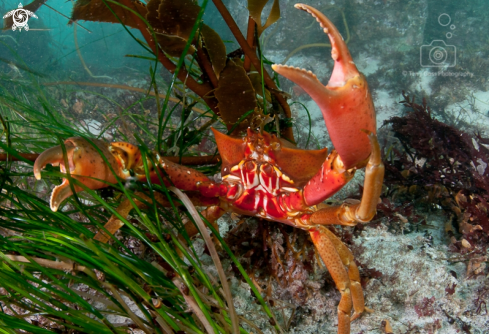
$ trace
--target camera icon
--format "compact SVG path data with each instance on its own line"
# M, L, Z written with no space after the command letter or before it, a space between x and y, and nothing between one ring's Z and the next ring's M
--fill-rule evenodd
M440 40L434 40L428 45L422 45L420 48L420 65L423 67L454 67L456 64L456 47L452 45L447 45L444 41Z

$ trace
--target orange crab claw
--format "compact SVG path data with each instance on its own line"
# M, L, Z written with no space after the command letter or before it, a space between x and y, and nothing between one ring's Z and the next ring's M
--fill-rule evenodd
M347 169L354 167L363 167L371 151L368 137L360 131L364 129L376 133L376 118L373 104L365 77L359 72L355 65L344 41L339 32L329 19L317 10L307 5L301 4L295 4L296 8L303 10L315 17L329 38L332 46L332 57L334 61L334 67L328 85L324 86L312 72L284 65L273 65L272 68L278 73L294 82L307 92L318 105L322 112L328 130L334 146Z
M77 180L90 189L94 190L103 188L117 182L117 177L125 180L130 178L132 172L135 179L143 182L147 180L145 168L140 149L130 143L120 142L108 143L104 141L93 139L89 141L80 137L72 137L65 141L69 171L72 178ZM187 191L198 191L205 186L216 189L215 183L202 173L187 167L178 164L156 154L156 164L154 167L148 160L149 180L153 183L158 183L162 180L166 186L172 185ZM37 180L41 179L41 170L48 164L60 167L61 172L67 172L61 146L56 146L45 151L36 159L33 172ZM50 206L53 211L57 211L61 203L73 194L68 179L63 179L61 185L55 187L51 195ZM76 184L72 186L76 193L83 191L84 187ZM211 196L217 196L221 191L218 186L217 194ZM99 149L100 153L96 150L94 146Z
M120 163L110 152L107 143L100 140L92 139L91 143L84 138L76 137L66 139L65 144L69 171L72 178L77 180L90 189L98 189L106 187L111 183L116 183L116 178L109 168L100 154L92 145L96 145L117 174L122 177L122 169ZM37 180L41 179L41 170L48 164L55 166L59 165L62 173L67 171L61 146L56 146L45 151L36 159L33 171ZM62 183L54 188L50 200L50 207L52 211L57 211L61 203L73 193L68 180L64 177ZM74 185L75 192L79 192L83 190L82 186Z

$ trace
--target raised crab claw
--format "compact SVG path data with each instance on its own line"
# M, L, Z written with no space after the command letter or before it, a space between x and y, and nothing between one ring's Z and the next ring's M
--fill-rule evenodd
M174 163L156 154L157 165L150 171L150 180L146 180L144 165L140 150L132 144L120 142L114 143L78 138L68 138L65 143L67 167L61 146L54 147L41 154L34 164L34 173L37 179L41 179L41 171L47 164L60 165L63 172L69 170L70 177L78 181L71 188L67 179L53 190L50 203L51 209L56 212L62 202L72 194L72 190L79 192L86 188L95 189L106 187L120 179L127 179L132 176L142 181L158 183L161 179L166 186L173 185L185 191L194 193L194 198L210 206L204 213L209 220L214 221L226 211L262 218L294 226L308 231L321 257L331 274L341 294L341 299L338 308L338 334L350 334L350 322L358 317L366 310L358 269L351 252L325 225L337 224L350 226L370 221L375 214L383 183L384 168L376 135L375 112L365 77L359 73L338 30L325 16L310 6L298 4L294 7L304 10L315 17L331 41L333 58L335 63L332 75L327 86L322 85L312 72L281 65L274 65L273 69L302 87L318 104L323 114L327 128L336 150L328 154L327 149L317 150L303 150L290 148L274 136L266 132L258 133L249 128L244 138L233 138L213 130L222 161L222 182L216 183L203 174L190 168ZM350 202L317 210L316 206L342 188L352 177L356 169L366 166L363 198L357 203ZM105 228L113 234L122 225L111 219ZM128 214L132 206L127 200L117 209L121 213ZM111 237L102 231L94 238L105 242Z

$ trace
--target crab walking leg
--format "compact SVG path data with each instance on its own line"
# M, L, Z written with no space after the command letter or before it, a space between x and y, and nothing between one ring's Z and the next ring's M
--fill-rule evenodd
M309 224L314 225L331 225L335 224L340 225L354 226L358 223L364 223L368 222L374 217L382 189L384 173L384 166L381 158L380 147L376 137L372 132L368 134L372 148L372 152L365 170L364 191L362 196L362 200L358 203L353 204L345 203L339 206L332 206L317 211L311 214Z
M341 259L343 264L348 270L348 275L350 283L350 288L354 311L351 321L352 321L359 317L364 311L371 312L371 310L365 307L365 304L363 292L360 281L360 276L358 268L355 263L353 255L350 250L346 247L344 243L329 230L326 228L321 228L320 232L325 235L330 239L334 246Z
M350 334L350 316L352 308L352 299L350 289L350 280L339 253L338 252L333 241L329 237L325 227L317 226L310 230L309 231L313 242L316 248L333 279L337 288L341 294L341 298L338 307L338 334Z
M109 220L104 226L105 230L99 230L93 239L107 244L113 234L119 230L124 224L114 213ZM222 216L224 212L216 205L211 205L200 213L217 229L216 220ZM133 197L133 202L139 209L143 209L147 207L146 203L152 204L152 198L144 193L136 192ZM125 218L129 215L130 211L135 208L129 199L124 199L116 209L116 212L121 216ZM153 192L153 195L157 203L165 207L171 207L170 203L165 195L157 192ZM191 222L187 222L184 226L189 237L192 237L198 233L198 229ZM209 199L206 204L212 204Z
M110 239L110 235L112 235L121 228L124 224L114 213L109 220L103 227L108 231L102 230L98 231L93 239L99 241L103 243L107 243ZM116 209L116 212L122 217L126 218L134 207L129 199L124 199ZM156 201L160 204L165 206L169 206L169 203L166 197L160 193L154 192L153 194ZM134 197L140 198L140 199L152 204L152 199L147 195L140 192L136 192ZM146 207L146 204L140 201L139 199L133 198L134 203L137 207L141 209Z
M205 210L200 212L203 217L218 231L219 231L219 229L217 223L217 219L218 219L226 212L217 205L213 205L208 207ZM199 231L196 225L191 222L187 222L185 225L185 229L189 237L193 237L199 233Z

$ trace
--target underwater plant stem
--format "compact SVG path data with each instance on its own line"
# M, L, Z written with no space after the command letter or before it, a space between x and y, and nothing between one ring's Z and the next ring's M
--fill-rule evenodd
M244 53L249 58L251 62L261 75L261 70L260 61L249 45L239 29L235 21L221 0L212 0L221 15L233 34ZM280 92L274 81L266 71L263 71L263 77L267 86L274 95L281 106L287 118L291 118L291 112L290 107L284 97ZM282 134L284 138L294 143L295 143L292 128L284 128Z
M249 46L253 48L254 52L255 50L253 47L255 30L256 24L254 20L250 15L249 18L248 23L247 38L247 42ZM249 57L245 54L245 57L243 67L247 73L250 71L251 65L251 61Z
M84 60L80 51L77 39L77 25L74 25L74 42L77 53L82 64L87 73L93 78L105 78L112 79L111 77L103 75L104 76L97 76L93 75L89 68L87 66Z
M160 100L160 95L158 91L158 87L155 79L156 65L154 72L152 68L150 65L150 70L152 77L152 85L154 90L154 94L156 102L157 109L158 119L160 119L162 111L161 109Z
M112 295L120 304L137 326L143 331L148 334L150 334L154 333L154 331L148 328L141 320L130 308L126 303L118 291L112 284L105 282L104 281L103 285L111 291Z
M203 49L199 46L197 49L197 57L199 65L203 68L209 79L214 88L218 88L218 81L217 77L207 56Z
M165 334L174 334L174 332L173 330L159 314L153 311L150 311L150 312L162 329Z
M92 31L91 31L85 27L81 25L77 22L77 20L72 21L70 17L67 16L50 6L44 3L48 0L44 0L43 2L44 6L50 9L56 13L64 17L69 20L70 20L71 23L80 27L85 30L89 33L92 33ZM33 11L32 9L29 10Z
M8 118L6 122L3 117L0 114L0 123L2 124L3 128L3 130L1 134L0 135L0 140L3 136L3 134L5 134L6 142L8 148L12 147L11 146L10 130L9 129Z
M30 263L31 260L39 264L44 267L66 271L66 270L75 271L83 271L87 268L84 266L80 266L75 263L71 263L55 261L48 260L40 258L30 258L30 260L23 256L6 254L5 256L11 260L17 262Z
M149 91L146 89L135 87L125 85L111 84L100 83L92 82L85 82L61 81L59 82L43 83L42 85L46 86L63 85L80 85L87 86L102 87L120 89L144 93L155 97L155 92ZM207 112L197 107L193 107L192 110L200 114L204 114ZM175 103L179 103L182 102L178 99L173 97L169 97L169 100ZM159 98L166 98L166 94L158 93Z
M26 160L34 162L36 160L39 155L40 154L32 153L19 153L20 156ZM22 159L15 157L11 155L8 158L8 154L4 153L0 153L0 161L7 161L7 156L9 161L23 161Z
M200 84L189 75L186 69L182 67L178 74L178 79L181 81L186 83L187 87L200 96L215 113L219 115L218 103L215 97L211 97L209 94L213 89L210 84L206 83ZM131 12L130 14L144 38L155 55L157 55L159 61L169 72L173 74L177 67L164 53L155 42L143 21L138 16ZM120 2L127 7L135 10L130 0L121 0Z
M189 294L188 291L185 291L186 287L185 283L179 278L175 277L172 281L182 294L188 306L194 313L196 317L200 320L207 332L211 334L215 333L213 328L208 321L197 303L194 298L194 297Z
M176 194L190 213L199 229L215 265L221 282L228 308L233 330L233 334L239 334L239 320L234 305L230 288L215 246L207 230L206 226L202 220L195 207L186 194L185 194L180 190L172 186L168 188L171 191Z
M253 47L255 54L257 51L259 56L260 62L260 72L263 74L265 72L264 68L263 63L264 56L263 56L261 47L258 34L257 33L254 37L254 49ZM265 84L263 79L263 75L262 75L261 84L261 93L263 97L263 111L265 115L269 114L268 110L267 112L266 93ZM277 134L279 138L281 137L281 133L278 126L278 122L277 125ZM273 118L278 119L277 115Z
M327 43L311 43L313 44L308 44L298 47L289 53L286 57L282 62L282 64L285 64L293 55L302 50L307 48L320 47L331 47L331 44ZM337 9L340 13L341 14L343 23L345 28L346 34L345 44L348 44L350 39L350 33L348 24L343 10L342 10L338 7L334 5L330 5L322 8L322 10L324 10L328 8L333 8ZM314 22L312 22L311 26L315 24L315 19ZM309 27L305 28L308 29Z
M293 56L297 53L304 49L308 48L319 47L325 47L323 48L331 47L331 44L327 43L313 43L304 45L298 47L289 53L286 57L281 63L284 64Z

